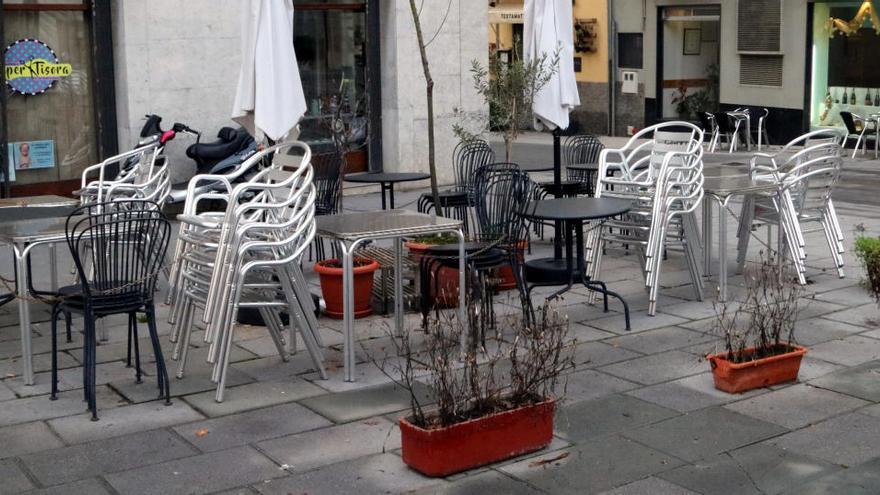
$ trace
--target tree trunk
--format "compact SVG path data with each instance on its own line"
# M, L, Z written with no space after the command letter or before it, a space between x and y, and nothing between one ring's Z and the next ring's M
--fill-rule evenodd
M426 83L426 92L428 120L428 156L431 190L434 207L434 212L440 212L440 203L435 158L434 114L433 105L433 89L434 83L431 74L428 60L426 54L426 49L420 22L419 15L415 0L410 0L410 5L417 37L423 70Z

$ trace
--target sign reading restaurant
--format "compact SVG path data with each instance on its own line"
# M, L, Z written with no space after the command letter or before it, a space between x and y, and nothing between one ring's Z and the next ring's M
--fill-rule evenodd
M524 14L522 8L494 8L489 10L488 15L489 19L488 20L489 24L520 24L524 23Z
M17 93L28 95L35 95L43 93L53 85L58 79L70 76L72 72L71 64L61 63L51 48L40 40L27 38L18 40L10 44L4 52L5 70L5 78L8 86Z

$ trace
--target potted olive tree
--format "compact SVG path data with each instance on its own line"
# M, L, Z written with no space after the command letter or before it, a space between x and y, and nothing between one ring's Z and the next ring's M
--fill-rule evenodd
M729 303L720 303L714 328L722 335L725 351L707 356L713 372L715 388L730 393L738 393L797 379L801 360L808 350L794 343L799 298L801 294L800 286L786 275L783 267L762 260L760 264L746 271L746 287L744 300L735 303L735 310Z
M481 322L476 305L468 302L469 325L464 325L453 315L441 313L429 322L420 348L413 349L410 333L393 337L399 360L395 357L392 374L383 363L376 363L410 394L411 407L407 416L400 418L403 462L427 476L445 476L541 449L551 443L557 390L562 374L573 367L573 342L567 339L568 323L566 318L545 307L533 325L526 325L521 317L511 317L494 327L507 329L503 337L497 329L491 346L474 343L463 353L461 347L462 332L476 336L467 328L489 330ZM415 392L417 378L430 386L434 393L429 401Z

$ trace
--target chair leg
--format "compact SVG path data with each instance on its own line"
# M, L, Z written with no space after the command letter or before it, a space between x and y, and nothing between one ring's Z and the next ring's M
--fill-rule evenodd
M87 343L84 348L84 353L88 355L87 364L83 366L87 367L87 380L86 385L88 401L88 410L92 413L91 420L98 421L96 401L96 347L97 343L96 326L96 318L94 314L89 311L85 311L84 318L87 337L86 339Z
M131 333L131 337L133 341L135 358L136 382L138 384L142 383L142 371L139 347L138 324L136 314L132 313L130 316Z
M52 350L51 363L52 367L51 374L51 391L50 400L57 400L58 384L57 337L57 320L60 310L57 304L52 308L51 321L51 338Z
M157 331L155 310L153 304L151 303L146 306L146 312L148 327L156 361L157 371L157 375L159 383L160 393L159 398L165 397L165 405L171 405L170 394L170 385L163 355Z
M66 335L67 343L72 343L72 316L70 312L64 311L65 318L66 324Z

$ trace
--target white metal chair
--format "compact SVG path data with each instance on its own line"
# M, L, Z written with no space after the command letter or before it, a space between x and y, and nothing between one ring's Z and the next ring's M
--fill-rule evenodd
M870 118L866 118L848 111L843 111L839 113L847 131L847 133L843 140L842 147L845 148L848 141L852 138L856 139L856 143L853 151L852 158L855 158L861 144L862 147L862 155L866 153L868 140L872 137L866 134L870 131L875 134L878 123L876 119ZM872 139L876 139L876 134Z

